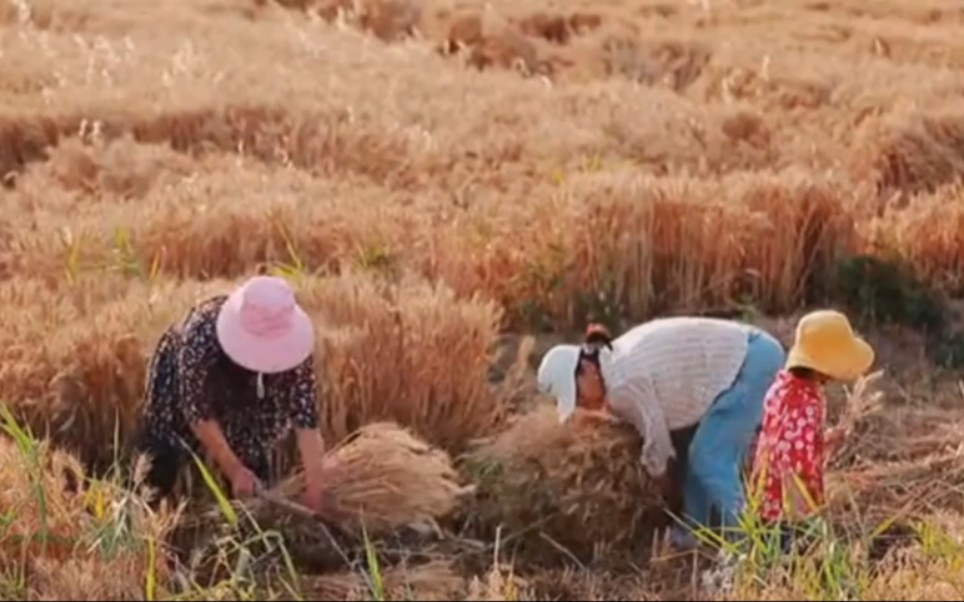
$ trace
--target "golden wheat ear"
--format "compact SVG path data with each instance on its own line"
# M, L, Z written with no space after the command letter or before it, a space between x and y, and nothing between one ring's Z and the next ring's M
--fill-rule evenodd
M133 486L135 490L144 483L153 465L153 460L149 454L144 454L142 453L137 456L134 463L133 480Z
M464 485L448 453L425 442L412 434L409 430L388 421L368 424L356 432L349 442L338 445L326 454L332 467L325 476L328 504L321 512L321 517L349 530L366 531L373 535L404 527L431 525L454 510L463 496L472 493L473 487ZM295 499L303 492L303 473L299 472L276 487L271 493L282 498Z
M875 389L884 373L883 369L861 377L856 381L852 390L848 391L844 409L836 427L843 429L844 433L851 434L859 422L883 409L883 393ZM847 438L834 452L828 460L832 463L845 455L854 448L854 442Z
M879 411L883 406L883 393L875 388L884 374L884 370L879 370L873 373L860 377L856 382L852 391L848 393L845 409L842 417L840 426L844 427L850 430L861 420Z

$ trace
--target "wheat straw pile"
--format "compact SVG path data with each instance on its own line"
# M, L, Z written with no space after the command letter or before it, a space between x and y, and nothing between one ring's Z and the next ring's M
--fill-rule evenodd
M358 533L364 529L369 535L384 533L404 527L436 527L436 520L447 515L456 507L459 497L472 490L459 484L459 476L448 454L416 438L407 430L393 423L382 422L368 425L327 453L325 458L327 495L322 517L348 531ZM274 492L296 500L303 490L303 475L299 473L278 485Z
M527 542L545 550L565 551L583 557L604 552L603 546L645 542L645 535L664 519L661 496L648 478L639 460L641 440L635 430L607 415L578 411L565 424L561 424L553 407L542 406L521 417L502 433L479 441L466 456L466 467L477 476L479 489L467 519L480 538L492 538L501 525L500 536L506 544L513 541Z

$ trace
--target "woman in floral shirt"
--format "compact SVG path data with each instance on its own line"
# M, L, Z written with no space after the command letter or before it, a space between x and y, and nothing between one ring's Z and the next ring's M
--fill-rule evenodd
M229 481L236 496L251 496L270 479L269 462L273 446L294 427L306 475L306 505L318 511L322 492L321 464L323 442L319 431L315 373L313 367L314 332L310 318L297 305L294 294L283 279L258 275L229 295L220 295L203 301L191 309L183 322L171 326L162 336L150 362L139 452L149 455L150 465L145 484L161 496L170 495L182 466L191 459L191 453L205 452Z
M824 503L824 465L831 449L842 441L846 434L834 429L825 432L826 404L822 389L829 381L851 381L863 374L873 363L874 353L869 344L855 335L846 317L836 311L817 311L803 317L797 327L796 338L783 371L779 372L765 399L763 422L755 453L752 482L758 489L763 520L769 524L782 526L788 532L818 511Z

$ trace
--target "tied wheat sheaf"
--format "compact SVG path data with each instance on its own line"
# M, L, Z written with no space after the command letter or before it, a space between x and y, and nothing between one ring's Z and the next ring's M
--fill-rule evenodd
M561 423L554 406L542 405L529 413L518 417L504 432L478 441L465 457L466 464L480 484L469 520L482 535L491 539L500 527L506 546L514 539L550 553L569 552L582 558L606 551L599 546L619 547L631 542L642 542L646 533L663 523L662 498L656 487L648 478L639 460L641 439L633 428L604 413L577 410L566 423Z
M325 455L326 506L321 512L321 518L337 523L340 528L357 533L381 534L403 527L412 527L418 530L437 529L436 521L453 511L461 497L471 493L473 487L460 485L460 477L447 453L431 446L412 435L409 431L391 423L374 423L364 427ZM303 475L299 473L281 483L273 491L289 499L297 499L303 490Z
M304 485L304 476L300 471L253 498L236 500L229 504L238 518L224 525L225 508L217 504L181 526L180 539L194 546L195 568L211 581L224 577L224 565L235 561L236 551L225 554L224 541L259 540L268 531L282 535L287 559L317 579L310 583L320 591L340 590L347 594L361 584L370 592L373 585L368 579L359 583L357 574L343 572L361 562L378 562L395 588L407 571L432 576L447 571L434 548L444 535L437 522L451 514L463 497L472 492L472 487L463 485L448 453L430 445L393 422L374 422L358 430L324 454L325 495L323 508L317 514L299 502ZM277 546L259 547L259 579L280 567Z

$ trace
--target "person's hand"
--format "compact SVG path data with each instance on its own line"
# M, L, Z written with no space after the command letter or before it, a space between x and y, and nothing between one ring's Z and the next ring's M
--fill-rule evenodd
M306 475L305 480L305 490L302 495L302 504L316 513L321 513L324 505L324 482L322 476L317 471L313 474Z
M653 480L664 498L668 499L672 499L676 493L675 488L675 484L671 475L671 471L667 469L660 474L652 475Z
M641 461L651 481L658 489L665 499L671 499L674 492L674 484L672 476L671 466L673 461L672 457L660 460L656 460L646 453L647 451L644 445Z
M824 434L824 442L823 463L829 462L833 459L850 435L850 431L842 427L838 426L827 429Z
M313 512L320 514L323 510L325 489L324 484L328 482L328 462L324 452L324 443L319 430L315 428L306 428L296 431L297 440L302 463L305 489L300 498L301 503Z
M825 434L825 443L828 448L834 449L843 444L850 434L847 430L841 427L832 427L827 430Z
M233 493L235 497L241 498L254 496L262 489L262 485L253 472L243 465L238 465L229 475Z

